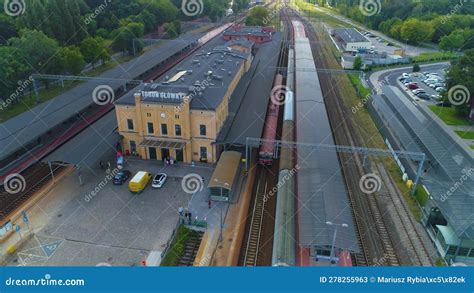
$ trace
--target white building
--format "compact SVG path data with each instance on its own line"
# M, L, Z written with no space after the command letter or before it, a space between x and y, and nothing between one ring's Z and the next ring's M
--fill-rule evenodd
M366 50L370 50L372 45L369 39L368 39L357 30L354 28L343 28L339 29L334 29L332 34L345 52L349 52L358 51L359 49Z

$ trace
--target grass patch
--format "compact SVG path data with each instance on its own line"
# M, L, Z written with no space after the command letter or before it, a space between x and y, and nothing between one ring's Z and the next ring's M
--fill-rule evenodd
M424 206L428 201L429 199L429 195L426 191L422 184L418 184L415 193L415 197L420 206Z
M455 131L460 137L464 139L468 139L473 140L474 138L474 132L470 131Z
M182 225L180 225L177 230L176 234L171 244L169 249L161 262L160 266L177 266L180 258L184 253L185 249L185 245L189 238L193 236L198 236L198 233L196 231L189 229Z
M459 54L454 52L426 52L414 57L412 57L412 62L416 63L421 62L435 61L452 60L459 58Z
M470 148L474 150L474 145L470 145Z
M371 94L371 91L363 85L360 79L360 76L356 74L348 74L349 79L356 90L359 97L363 99L364 99Z
M468 120L458 115L455 108L451 107L442 107L434 105L429 106L429 108L442 120L448 125L461 126L469 126L470 124Z

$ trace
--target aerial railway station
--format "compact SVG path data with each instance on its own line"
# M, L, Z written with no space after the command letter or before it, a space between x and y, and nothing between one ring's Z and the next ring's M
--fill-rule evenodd
M80 166L94 166L101 157L118 151L142 164L199 172L206 168L206 177L198 176L199 191L192 192L186 210L187 226L199 223L200 230L219 232L216 259L225 258L223 262L205 260L212 265L269 266L308 266L433 265L433 259L405 205L399 203L401 196L383 166L369 162L374 156L389 157L394 154L413 168L407 171L417 184L423 175L425 184L440 193L442 179L460 177L471 161L459 161L460 154L455 149L448 158L442 155L449 148L441 142L439 148L429 148L425 145L435 140L433 128L427 134L420 123L417 134L410 133L402 126L416 123L420 113L405 116L395 112L402 106L389 97L377 97L371 106L396 116L390 124L401 129L396 133L389 131L380 116L380 128L402 152L364 148L344 116L345 111L340 92L332 84L332 71L319 54L320 44L312 25L295 11L284 7L281 12L282 32L267 28L225 24L206 34L183 35L182 42L168 42L123 66L127 72L127 77L118 69L105 73L102 80L90 80L81 85L72 96L69 92L58 97L56 103L46 103L38 106L42 116L35 119L30 112L8 122L14 131L0 135L7 151L0 157L0 177L12 172L34 171L35 176L26 175L26 180L40 182L17 197L2 191L0 224L5 226L15 216L18 220L20 209L34 192L66 169L74 165L80 178ZM455 191L457 200L448 202L437 198L424 212L422 220L442 257L461 260L471 257L474 248L468 235L472 232L473 224L462 220L471 213L469 183ZM97 107L89 94L106 79L117 99L114 104ZM373 195L361 191L359 179L368 172L379 175L384 186ZM193 258L207 259L202 247L211 247L208 243L200 248L198 242L193 244ZM387 220L389 208L401 227L395 233L392 223ZM408 235L401 247L393 235L401 230ZM193 220L187 210L194 205L199 206L199 216ZM436 170L430 175L419 171L428 165ZM215 235L200 236L205 241L217 241ZM174 183L186 176L176 171ZM207 194L196 203L193 198L202 192ZM208 226L207 216L216 218L220 218ZM183 208L181 204L179 210L181 223ZM215 213L214 204L223 209ZM19 144L10 143L13 135ZM91 149L91 141L98 141ZM417 136L412 142L408 136Z

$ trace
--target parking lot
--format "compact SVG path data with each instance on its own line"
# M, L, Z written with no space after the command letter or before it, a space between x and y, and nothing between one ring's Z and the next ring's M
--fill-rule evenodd
M142 193L136 194L129 193L127 184L119 186L113 185L110 174L114 172L98 169L82 170L82 187L77 173L72 173L46 196L30 211L30 228L36 234L15 254L15 258L8 265L34 265L83 266L110 265L129 266L138 265L152 252L162 252L178 222L178 211L180 207L189 208L193 219L206 220L212 227L220 224L221 212L227 212L227 203L214 203L209 209L207 200L208 196L207 185L214 169L206 164L164 166L163 162L153 161L129 160L124 167L134 174L141 170L153 173L164 172L169 176L162 189L153 189L149 184ZM198 185L192 194L182 189L182 178L189 174L197 174L204 178L204 184Z
M445 90L445 73L443 69L438 69L436 70L426 71L415 73L410 73L406 72L399 76L398 79L401 83L403 88L411 93L411 97L418 101L423 100L431 104L437 103L441 101L443 91ZM438 81L425 83L426 82L422 82L428 78L429 79L431 78L438 79ZM417 96L415 90L422 91L421 96ZM417 85L410 88L408 85L410 83L414 83ZM440 85L437 87L430 87L429 84L435 84ZM444 89L440 89L436 90L436 88L444 88ZM422 95L423 91L426 95Z
M394 54L396 50L399 50L400 48L382 38L376 36L367 32L360 32L364 34L367 39L371 41L374 51L378 53L382 53L386 52L388 54Z

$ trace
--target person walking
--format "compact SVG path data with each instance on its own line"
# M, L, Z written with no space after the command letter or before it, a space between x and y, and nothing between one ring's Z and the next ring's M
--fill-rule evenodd
M99 165L102 171L103 169L104 171L104 165L102 161L101 162L100 160Z

